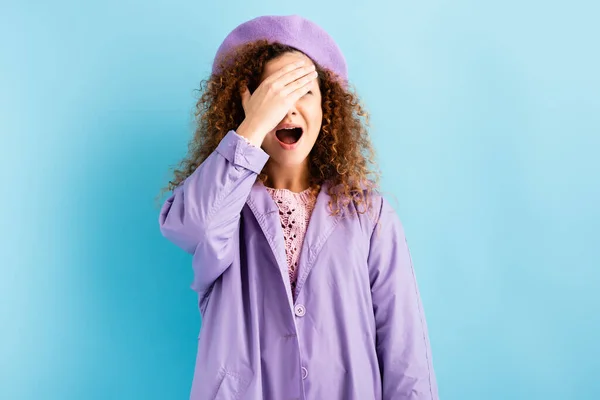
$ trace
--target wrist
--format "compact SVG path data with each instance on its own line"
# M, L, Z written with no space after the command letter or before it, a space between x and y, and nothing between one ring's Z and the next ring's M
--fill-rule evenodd
M252 123L245 119L239 126L236 130L236 133L244 138L253 145L257 147L260 147L265 136L261 131L254 127Z

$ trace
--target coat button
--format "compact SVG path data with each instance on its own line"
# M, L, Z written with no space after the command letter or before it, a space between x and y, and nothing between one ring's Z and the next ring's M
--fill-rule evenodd
M303 380L307 378L308 374L308 372L306 368L304 367L302 367L302 378Z
M304 306L299 304L295 306L295 315L299 317L305 316L306 310Z

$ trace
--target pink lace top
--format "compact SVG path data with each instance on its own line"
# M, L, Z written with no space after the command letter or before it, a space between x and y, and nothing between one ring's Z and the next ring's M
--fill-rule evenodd
M287 189L275 189L267 187L266 189L278 206L281 223L284 233L284 237L288 267L288 271L292 290L292 294L294 294L297 275L297 269L300 253L310 218L316 202L316 196L311 192L310 188L298 193L293 192Z

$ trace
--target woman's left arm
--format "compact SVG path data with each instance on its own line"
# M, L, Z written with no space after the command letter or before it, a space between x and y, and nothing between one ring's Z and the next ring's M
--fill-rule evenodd
M383 400L439 400L437 385L432 363L431 351L425 318L413 267L403 228L396 212L385 199L381 197L382 201L378 220L380 226L376 226L371 237L368 262L374 313L376 325L377 351L382 379Z

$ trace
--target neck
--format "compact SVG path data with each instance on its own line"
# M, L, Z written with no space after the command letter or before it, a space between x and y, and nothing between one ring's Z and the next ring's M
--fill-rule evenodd
M309 188L310 180L310 176L308 166L308 160L305 160L302 164L290 166L289 165L283 166L278 164L271 160L269 160L265 170L268 176L266 183L266 186L278 189L287 189L293 192L299 193Z

